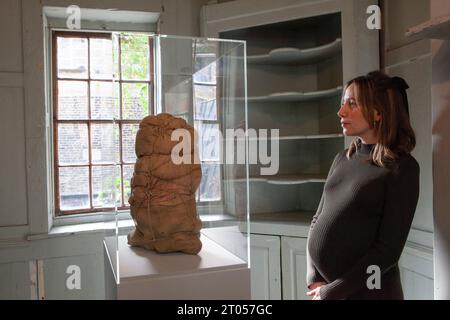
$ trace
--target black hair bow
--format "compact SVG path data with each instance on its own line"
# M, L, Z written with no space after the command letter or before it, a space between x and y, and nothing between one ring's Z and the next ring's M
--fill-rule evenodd
M390 79L392 86L399 90L402 96L404 106L409 117L409 108L407 95L406 91L409 87L409 86L405 80L403 78L395 76Z

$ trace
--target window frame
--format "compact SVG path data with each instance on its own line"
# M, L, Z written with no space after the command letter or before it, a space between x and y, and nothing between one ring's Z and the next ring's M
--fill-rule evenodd
M120 173L121 183L120 187L121 193L121 199L120 203L124 205L118 206L117 210L124 211L128 211L130 206L125 205L124 192L123 167L126 165L134 165L135 162L131 163L123 161L122 142L122 124L138 124L142 120L121 119L123 110L122 91L122 83L146 83L148 87L147 97L148 101L148 106L147 115L154 114L154 92L153 94L154 82L151 75L154 73L153 54L153 42L150 34L139 32L123 32L127 34L146 34L149 39L149 59L148 80L123 80L121 66L121 37L119 37L119 46L118 50L119 58L119 74L116 81L113 76L111 79L95 79L91 78L90 69L90 38L101 39L112 39L114 31L103 32L89 31L69 31L52 29L50 32L51 42L51 69L52 104L51 108L52 112L53 154L53 174L54 218L68 217L91 216L97 214L112 212L116 209L116 206L106 207L93 207L92 181L92 167L111 166L115 165L120 167ZM87 124L88 146L88 163L81 165L69 165L59 166L58 155L58 123L78 123ZM59 78L57 72L58 61L57 56L57 41L58 37L76 37L88 39L88 63L87 78ZM89 178L89 202L90 208L85 209L65 210L61 210L60 199L59 167L87 167ZM87 83L87 97L88 119L84 119L62 120L58 119L58 88L57 84L59 80L68 81L81 81ZM91 124L95 123L113 124L118 126L119 134L119 162L115 164L92 164L92 158L91 135ZM104 119L90 119L91 115L90 82L115 82L119 84L119 119L114 120Z

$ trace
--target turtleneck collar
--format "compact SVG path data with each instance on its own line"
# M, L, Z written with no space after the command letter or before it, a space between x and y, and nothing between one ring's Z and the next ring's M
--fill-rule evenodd
M375 144L365 144L360 141L358 141L357 146L357 152L360 154L365 155L369 155L375 146Z

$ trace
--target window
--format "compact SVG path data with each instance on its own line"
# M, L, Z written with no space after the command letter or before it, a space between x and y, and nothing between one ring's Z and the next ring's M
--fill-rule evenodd
M54 31L52 35L53 53L53 106L55 185L55 209L56 215L109 211L113 208L127 209L130 191L130 182L136 159L134 148L136 134L140 120L151 112L151 104L152 43L147 35Z
M195 55L195 70L197 70L193 77L194 87L194 120L195 128L199 136L199 156L202 168L202 179L196 198L198 202L212 202L221 200L221 181L220 158L220 130L218 118L217 101L217 80L216 73L217 69L216 54L208 52L201 52L203 47L199 46L200 52Z

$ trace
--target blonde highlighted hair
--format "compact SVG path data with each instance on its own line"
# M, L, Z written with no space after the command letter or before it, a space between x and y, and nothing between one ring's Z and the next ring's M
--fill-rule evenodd
M343 92L351 85L354 85L356 103L361 109L364 117L374 131L377 139L377 142L371 153L371 162L381 167L385 167L388 163L405 154L409 154L414 148L416 143L415 135L410 123L409 116L409 109L406 91L409 87L403 78L397 77L390 77L380 71L373 71L364 76L357 77L347 82ZM354 153L361 142L358 137L351 144L347 152L348 159ZM376 122L374 118L374 110L378 111L381 116L381 120Z

